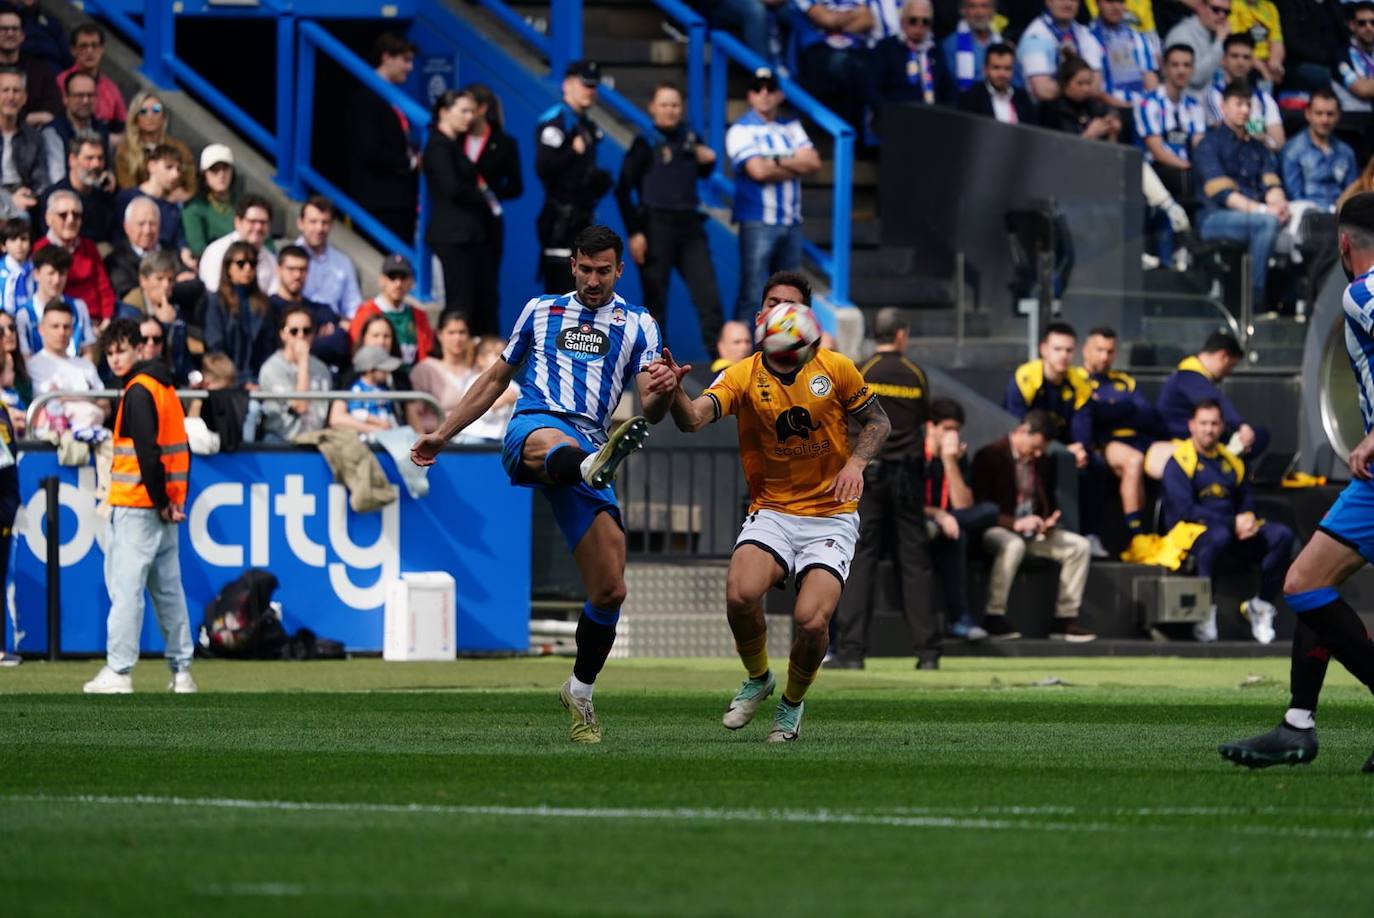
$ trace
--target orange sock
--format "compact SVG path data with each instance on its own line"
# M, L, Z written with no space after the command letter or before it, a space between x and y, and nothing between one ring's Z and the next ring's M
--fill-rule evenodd
M750 677L756 679L769 671L769 662L767 650L767 636L766 632L742 642L736 641L737 651Z
M804 696L818 674L819 669L804 670L794 661L789 661L787 684L783 696L789 702L795 704L801 702Z

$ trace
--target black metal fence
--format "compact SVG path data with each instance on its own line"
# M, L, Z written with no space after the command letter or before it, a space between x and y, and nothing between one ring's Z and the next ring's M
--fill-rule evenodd
M677 444L651 445L621 468L617 487L626 531L629 556L636 560L661 559L709 559L729 557L748 504L748 493L740 464L739 446Z

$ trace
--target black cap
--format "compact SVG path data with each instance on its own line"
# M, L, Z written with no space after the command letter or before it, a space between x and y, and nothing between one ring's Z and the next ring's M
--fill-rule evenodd
M779 90L779 82L777 76L770 68L760 67L755 70L749 83L749 91L756 91L765 89L771 92Z
M381 274L385 275L402 274L413 277L414 271L410 261L402 255L398 254L391 254L384 259L381 269Z
M578 60L569 64L565 71L565 78L576 77L587 87L598 87L601 81L601 71L599 66L595 61L587 60Z

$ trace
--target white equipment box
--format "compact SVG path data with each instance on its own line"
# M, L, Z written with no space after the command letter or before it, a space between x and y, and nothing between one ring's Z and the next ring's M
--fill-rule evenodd
M456 659L456 588L454 578L446 572L404 573L387 585L385 606L383 659L389 661L419 661L452 660Z

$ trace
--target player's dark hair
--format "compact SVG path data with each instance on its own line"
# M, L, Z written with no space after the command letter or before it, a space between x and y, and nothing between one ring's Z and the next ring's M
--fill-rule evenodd
M1253 90L1249 83L1244 80L1234 80L1227 85L1222 94L1223 101L1226 99L1235 98L1247 100L1251 99Z
M1244 356L1244 352L1236 338L1229 333L1217 331L1210 334L1198 353L1209 353L1224 352L1226 356L1239 359Z
M812 301L812 289L810 283L802 274L792 271L778 271L768 278L764 285L760 302L760 306L766 301L769 293L774 288L780 286L790 286L795 288L801 293L803 305L810 306Z
M1255 47L1255 42L1248 32L1233 32L1223 41L1223 52L1229 51L1231 47L1239 45L1245 46L1253 51Z
M1108 326L1098 326L1091 329L1088 334L1088 337L1097 336L1112 340L1116 340L1118 336L1116 330Z
M131 318L116 318L108 324L101 334L98 340L99 350L103 353L107 351L115 344L122 343L126 344L133 348L138 348L142 343L143 338L139 321Z
M955 421L962 426L965 422L965 413L961 403L951 398L941 397L931 400L929 407L929 420L936 424L949 420Z
M40 267L47 266L53 268L61 273L70 273L74 257L64 247L49 245L35 252L31 258L35 271Z
M16 217L3 221L0 225L0 242L18 238L26 238L32 240L33 236L33 230L28 220L20 217Z
M623 242L620 236L608 227L600 224L586 227L577 234L573 241L572 246L573 255L581 254L590 255L610 249L614 251L616 263L621 262L623 253Z
M1031 409L1026 414L1021 423L1026 427L1029 434L1044 436L1047 440L1053 438L1054 428L1050 414L1042 409Z
M1039 343L1043 344L1048 340L1050 336L1055 334L1066 335L1077 340L1077 334L1073 326L1065 322L1050 322L1043 331L1039 339Z
M1167 47L1163 53L1162 60L1167 63L1170 56L1175 53L1187 53L1190 58L1195 58L1196 54L1195 50L1189 45L1181 43L1176 43Z
M1374 236L1374 192L1366 191L1357 194L1347 199L1340 209L1338 217L1338 226L1343 229L1354 229ZM15 221L7 221L6 227Z
M1194 404L1190 417L1195 418L1200 411L1205 410L1215 410L1221 413L1222 409L1220 404L1216 399L1208 398L1204 398Z

